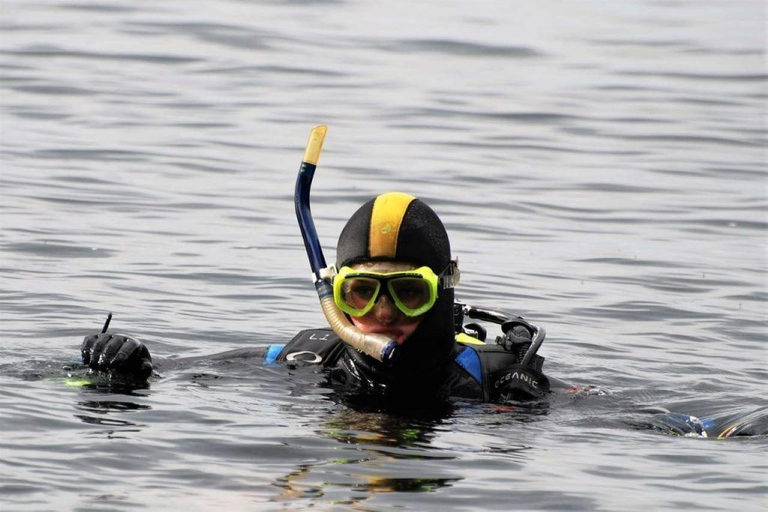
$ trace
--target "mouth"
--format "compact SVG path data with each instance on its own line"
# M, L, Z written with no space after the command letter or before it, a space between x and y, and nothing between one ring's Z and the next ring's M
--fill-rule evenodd
M385 328L381 328L379 329L374 329L372 332L379 334L382 334L389 337L394 340L400 345L404 342L407 337L408 336L399 329Z
M408 335L399 329L395 328L380 327L375 329L365 329L365 332L368 332L378 334L382 334L387 337L396 341L398 345L402 345Z
M413 332L413 326L409 324L401 326L399 322L384 324L374 320L351 317L350 320L352 324L364 333L369 333L382 334L395 341L398 345L402 345L405 341Z

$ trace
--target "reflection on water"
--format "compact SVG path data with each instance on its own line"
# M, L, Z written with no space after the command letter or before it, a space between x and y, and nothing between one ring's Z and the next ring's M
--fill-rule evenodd
M352 458L341 458L300 465L296 471L277 479L276 483L283 488L280 499L301 498L321 498L326 495L325 487L339 488L331 492L349 493L351 497L334 503L359 504L368 499L370 493L395 492L430 492L460 480L461 476L445 477L429 477L422 474L408 478L407 460L420 461L419 467L423 469L430 466L429 461L451 460L456 456L428 450L430 443L436 434L435 430L441 423L441 417L415 419L411 417L385 413L360 412L353 409L341 409L322 422L319 435L353 447L360 454Z
M422 444L428 444L435 434L435 428L440 425L442 419L450 414L450 409L443 414L437 413L428 414L421 417L412 415L405 416L389 413L360 412L353 409L342 409L322 424L321 434L344 443L363 445L370 444L397 447L413 447ZM408 452L412 457L417 458L417 454Z
M122 401L89 400L78 402L76 409L89 413L90 414L76 414L75 417L86 423L96 425L111 427L143 427L144 425L138 424L124 419L120 419L109 414L118 414L141 410L150 410L151 406ZM133 432L140 432L138 428L129 430Z

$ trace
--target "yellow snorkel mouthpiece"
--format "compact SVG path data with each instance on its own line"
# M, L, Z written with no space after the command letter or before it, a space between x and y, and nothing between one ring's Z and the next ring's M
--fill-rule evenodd
M302 162L305 162L316 166L319 160L320 153L327 133L327 126L323 125L313 128L310 134L310 138L306 148Z

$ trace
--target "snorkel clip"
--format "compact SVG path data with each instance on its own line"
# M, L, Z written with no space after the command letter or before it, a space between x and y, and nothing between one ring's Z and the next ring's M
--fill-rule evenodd
M327 267L320 269L319 274L319 278L324 281L329 282L327 283L332 284L334 276L337 274L336 266L332 265Z

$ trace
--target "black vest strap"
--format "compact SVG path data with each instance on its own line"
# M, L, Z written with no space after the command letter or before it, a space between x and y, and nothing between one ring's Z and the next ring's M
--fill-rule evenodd
M337 359L344 349L344 342L329 328L324 329L309 329L299 332L281 351L276 360L279 362L288 362L318 364L326 366L333 363Z

